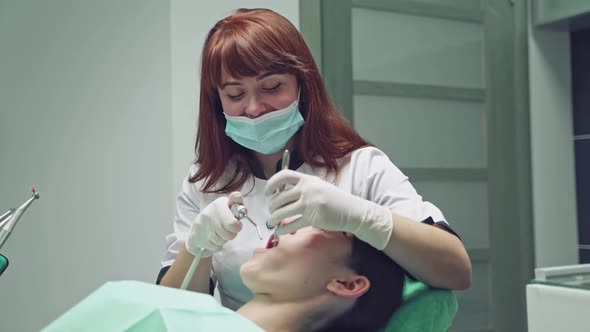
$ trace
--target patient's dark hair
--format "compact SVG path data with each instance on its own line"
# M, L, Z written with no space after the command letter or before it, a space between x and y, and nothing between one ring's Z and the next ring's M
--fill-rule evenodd
M381 251L358 239L353 237L352 251L348 266L359 274L368 278L370 282L370 289L357 300L353 307L331 322L319 331L324 332L378 331L383 328L401 305L405 277L404 270L390 258Z

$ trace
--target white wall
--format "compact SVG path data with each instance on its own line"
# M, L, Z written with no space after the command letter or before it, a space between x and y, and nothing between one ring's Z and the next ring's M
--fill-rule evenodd
M54 0L50 1L0 1L0 150L2 163L0 175L0 207L2 211L19 204L29 196L28 187L36 184L41 196L23 217L15 231L1 252L10 259L10 266L0 278L0 331L31 331L38 330L108 280L133 279L154 282L163 248L163 235L170 230L173 195L171 190L172 172L170 97L169 2L155 0L109 1L80 1Z
M15 231L0 252L10 259L10 266L0 278L0 331L37 331L105 282L111 280L131 279L154 282L164 250L164 236L172 230L173 203L180 183L194 157L195 115L197 110L199 54L206 34L215 21L241 6L274 8L295 22L299 21L298 1L186 1L144 0L66 1L0 0L0 213L28 198L30 185L36 185L41 196L24 215Z
M569 32L535 28L529 22L529 57L531 149L535 258L535 267L542 267L578 264L578 242L575 179L573 129L571 91L570 49Z

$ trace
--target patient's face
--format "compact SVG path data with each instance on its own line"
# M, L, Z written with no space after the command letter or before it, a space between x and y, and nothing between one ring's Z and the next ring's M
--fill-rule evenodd
M293 301L321 294L326 291L326 284L332 278L351 272L347 265L347 261L350 256L352 248L352 235L347 233L327 231L313 227L305 227L293 233L281 236L277 247L267 249L261 248L254 251L252 258L241 267L241 276L246 286L255 293L269 294L276 299Z

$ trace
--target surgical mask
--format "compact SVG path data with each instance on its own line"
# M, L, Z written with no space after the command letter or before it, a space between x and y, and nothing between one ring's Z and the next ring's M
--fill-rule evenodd
M304 120L298 109L298 100L296 100L284 109L273 111L253 119L243 116L230 116L224 113L227 122L225 132L231 138L237 143L245 147L263 154L272 154L281 150L304 123Z

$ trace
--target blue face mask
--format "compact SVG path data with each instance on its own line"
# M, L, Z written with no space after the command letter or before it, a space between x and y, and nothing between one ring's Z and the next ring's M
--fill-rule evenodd
M227 122L225 132L231 138L237 143L247 148L263 154L272 154L278 152L285 147L289 140L298 130L303 125L304 120L298 109L298 100L295 100L292 104L281 110L273 111L253 119L243 116L230 116L224 113Z

